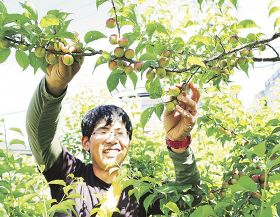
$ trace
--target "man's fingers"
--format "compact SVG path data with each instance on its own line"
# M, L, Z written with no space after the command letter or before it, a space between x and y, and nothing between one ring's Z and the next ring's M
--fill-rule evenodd
M177 96L177 98L179 101L179 102L183 103L184 107L183 105L183 108L187 108L187 107L191 109L192 110L196 110L196 102L189 97L190 96L185 96L181 94Z
M175 110L184 118L186 118L192 122L190 123L193 123L195 118L194 117L189 111L182 108L181 106L177 105L176 104Z
M189 84L189 88L191 89L192 93L191 99L195 101L196 102L198 102L200 97L200 93L198 88L191 82Z

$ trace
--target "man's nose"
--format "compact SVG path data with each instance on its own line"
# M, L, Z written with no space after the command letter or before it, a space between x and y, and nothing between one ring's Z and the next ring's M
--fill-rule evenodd
M118 138L117 140L115 133L111 132L108 136L106 140L106 142L113 144L117 143L118 142Z

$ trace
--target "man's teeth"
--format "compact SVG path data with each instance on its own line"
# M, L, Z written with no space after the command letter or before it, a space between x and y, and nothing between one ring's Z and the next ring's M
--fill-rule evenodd
M107 149L103 152L108 153L112 151L117 151L118 152L120 150L116 149Z

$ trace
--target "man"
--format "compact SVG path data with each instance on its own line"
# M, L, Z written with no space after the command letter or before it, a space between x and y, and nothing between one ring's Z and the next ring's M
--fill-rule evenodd
M27 114L27 130L32 151L36 160L39 165L45 165L45 169L43 173L47 181L58 180L63 180L68 184L73 184L73 177L68 175L73 173L75 177L83 177L84 183L77 185L73 191L81 195L81 198L76 198L74 208L68 214L56 213L55 216L89 216L92 209L99 206L101 196L108 196L112 190L112 184L116 178L119 172L110 170L117 165L121 165L127 154L132 136L132 127L128 115L120 108L110 105L97 107L87 113L82 122L82 147L91 154L92 164L86 165L66 151L59 143L56 133L59 113L61 109L61 102L66 93L67 85L74 77L79 70L83 59L76 57L73 65L69 66L64 65L60 57L57 64L48 66L46 75L41 81L32 98ZM196 165L193 153L189 147L190 141L190 132L194 125L196 113L196 104L199 98L199 91L194 85L188 84L192 92L192 97L187 96L184 92L178 97L179 105L176 106L175 112L164 112L164 124L166 135L169 154L174 164L176 176L176 182L180 185L185 185L190 184L195 185L199 185L199 174ZM129 187L122 191L120 196L109 207L114 208L118 208L120 212L114 212L112 216L137 216L141 217L152 214L160 214L159 201L156 201L149 209L147 214L143 206L143 202L148 193L141 198L139 203L133 195L129 196L128 193ZM60 202L66 198L63 191L63 185L50 185L52 197Z

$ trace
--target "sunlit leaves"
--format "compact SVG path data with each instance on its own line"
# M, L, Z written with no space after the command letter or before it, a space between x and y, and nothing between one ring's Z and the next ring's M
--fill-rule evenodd
M269 16L271 16L275 13L279 11L280 11L280 6L277 7L277 6L273 7L269 10Z
M40 21L40 25L43 29L44 28L51 26L55 26L59 25L59 20L55 15L51 14L44 16Z
M190 66L195 65L200 66L205 68L206 67L201 58L193 56L190 56L188 59L188 63Z
M90 31L86 33L84 39L85 42L88 43L93 42L91 41L97 40L102 38L106 38L106 37L102 32L96 31Z
M237 27L239 29L243 29L254 28L258 27L256 23L252 20L246 19L248 20L244 20L239 23Z

